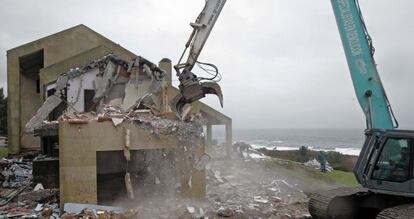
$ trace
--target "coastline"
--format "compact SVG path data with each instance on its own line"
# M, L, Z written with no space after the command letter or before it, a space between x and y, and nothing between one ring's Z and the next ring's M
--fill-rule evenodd
M359 156L361 150L360 148L348 147L340 147L324 148L309 146L308 149L314 151L334 152L336 152L340 153L344 155L357 156ZM258 144L250 144L253 149L258 150L263 149L281 151L296 151L300 149L300 147L298 146L273 146L271 147Z
M318 153L321 151L325 152L326 158L330 166L335 170L339 170L348 172L352 172L354 166L359 156L354 154L359 153L359 149L347 154L342 152L348 152L351 150L343 150L343 151L335 149L325 148L322 149L302 146L303 147L265 147L260 145L254 144L250 144L243 142L238 142L233 145L233 150L239 153L244 157L249 157L255 159L274 158L293 161L298 162L303 164L309 161L318 159Z

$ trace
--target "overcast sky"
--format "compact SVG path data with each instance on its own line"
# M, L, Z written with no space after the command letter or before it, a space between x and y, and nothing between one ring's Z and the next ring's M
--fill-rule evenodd
M221 111L233 118L233 123L236 128L365 128L365 119L356 100L330 2L326 0L228 0L199 60L214 63L219 67L223 77L221 84L224 94L224 107ZM82 0L60 1L53 0L41 1L3 0L0 9L0 82L2 87L7 86L6 77L6 50L82 23L139 55L146 57L156 63L163 57L167 57L176 62L191 31L189 23L194 20L204 5L204 0L174 0L88 1ZM361 0L361 7L376 50L375 56L380 74L392 105L402 128L414 128L414 74L413 70L414 34L414 0ZM219 110L218 100L213 96L203 100Z

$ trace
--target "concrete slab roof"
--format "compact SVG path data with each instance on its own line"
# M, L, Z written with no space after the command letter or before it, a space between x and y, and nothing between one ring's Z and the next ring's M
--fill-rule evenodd
M46 41L53 39L51 38L56 38L62 35L70 34L72 32L76 32L76 31L81 29L89 32L101 38L106 40L106 41L110 42L119 46L120 45L116 43L97 32L87 26L83 24L80 24L69 28L55 33L38 39L21 45L8 50L7 49L7 53L11 53L17 50L24 49L22 48L27 47L31 45L31 44L35 44ZM132 52L128 50L131 54L133 54ZM128 49L123 48L126 50Z

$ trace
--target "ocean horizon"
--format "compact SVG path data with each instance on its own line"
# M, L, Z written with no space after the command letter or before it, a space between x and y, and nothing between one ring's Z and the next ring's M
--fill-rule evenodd
M244 128L242 129L233 129L233 141L235 142L242 141L250 144L255 148L263 148L281 150L295 150L302 146L305 146L313 150L334 151L350 155L358 155L364 142L364 129L352 128L280 128L254 129ZM224 142L224 130L219 128L213 129L213 139L215 139L219 142Z

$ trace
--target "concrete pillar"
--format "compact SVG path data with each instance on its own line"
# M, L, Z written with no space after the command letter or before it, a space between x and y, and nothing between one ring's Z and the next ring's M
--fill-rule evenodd
M161 93L161 104L160 109L161 107L161 112L164 113L171 112L169 105L170 100L168 94L169 93L168 88L169 90L172 86L172 67L171 60L167 58L163 58L159 63L159 68L160 68L166 71L166 77L165 82L162 86Z
M172 64L171 60L167 58L163 58L163 59L159 61L159 68L160 68L166 71L167 75L166 76L167 85L171 85L172 83Z
M232 149L232 141L233 143L232 135L232 122L231 119L229 123L225 125L226 141L226 155L229 156L230 156Z
M207 128L206 139L206 147L210 147L212 144L213 139L212 136L212 126L211 124L207 124Z
M7 105L8 135L8 154L18 154L20 151L20 90L20 71L18 59L17 55L14 55L7 51L7 75L8 87L7 85L8 91Z

